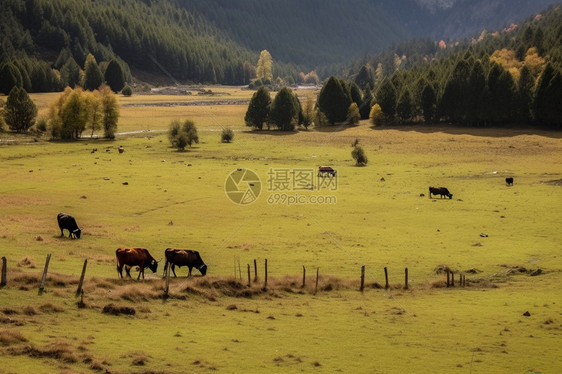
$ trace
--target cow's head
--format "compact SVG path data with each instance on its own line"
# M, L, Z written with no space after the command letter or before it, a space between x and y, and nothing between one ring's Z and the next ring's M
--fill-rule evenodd
M449 193L448 195L449 199L452 199L453 196L454 195Z
M207 265L205 263L201 263L203 264L197 269L201 272L202 276L205 276L206 274L207 269Z
M157 271L158 265L158 261L154 260L156 259L151 259L148 265L149 269L154 273L158 272Z
M80 239L81 234L81 230L82 229L78 228L74 230L73 229L72 234L78 239Z

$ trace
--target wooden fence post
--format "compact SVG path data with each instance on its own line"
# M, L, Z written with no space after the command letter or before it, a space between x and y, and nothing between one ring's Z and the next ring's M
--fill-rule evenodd
M247 286L250 287L251 283L251 277L250 264L247 264L247 268L248 282Z
M268 276L268 261L269 260L265 259L265 277L264 288L267 288Z
M2 257L2 263L1 276L0 287L2 287L6 286L7 282L7 261L6 257Z
M166 283L164 297L166 300L169 296L169 289L171 266L171 262L167 262L165 269L166 275Z
M238 268L240 282L242 280L241 271L241 267L240 260L239 256L237 259L238 263Z
M254 282L257 282L258 278L257 265L257 261L258 260L254 259L254 274L255 272L254 278Z
M361 280L360 291L362 292L364 291L364 287L365 271L365 266L364 264L361 268Z
M389 287L388 274L387 267L384 267L385 279L385 289L388 289Z
M303 272L302 287L300 288L305 288L306 272L305 266L303 264Z
M51 256L51 254L48 254L46 258L46 260L43 274L39 290L39 294L41 294L44 290L48 269L49 264Z
M319 276L319 268L317 268L316 279L315 294L316 294L318 290Z
M88 259L85 259L81 275L76 293L75 297L76 296L77 297L81 294L82 290L83 283L85 275L87 264Z
M450 287L450 271L448 268L446 271L447 280L446 278L446 287Z
M408 289L408 269L406 266L405 271L405 282L404 289Z

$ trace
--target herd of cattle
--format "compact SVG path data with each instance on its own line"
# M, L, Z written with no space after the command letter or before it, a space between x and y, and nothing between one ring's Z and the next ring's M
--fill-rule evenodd
M127 276L131 277L130 272L131 267L138 266L139 272L137 279L144 278L144 269L148 267L155 274L157 270L159 261L154 259L147 249L143 248L119 248L116 250L117 264L117 271L121 278L123 278L122 272L124 267ZM188 277L191 277L192 269L195 268L199 270L203 276L206 275L207 266L203 261L198 251L184 249L166 248L165 255L166 260L164 268L164 276L166 276L166 272L168 265L176 278L175 267L187 266L189 271ZM64 229L68 230L70 238L74 238L79 239L81 235L81 230L78 226L74 217L64 213L57 214L57 221L61 232L61 236L64 236Z
M144 280L144 269L148 267L155 274L157 270L159 261L154 259L147 249L143 248L118 248L116 251L118 275L123 279L123 268L125 268L127 277L131 277L130 272L131 267L139 266L139 273L137 280L142 276ZM195 268L199 270L204 277L207 271L207 266L203 261L198 251L183 249L167 248L164 253L166 261L164 268L164 276L166 276L167 269L170 268L176 278L175 267L187 266L189 270L188 277L191 277L192 269ZM69 231L69 237L79 239L81 235L81 230L78 226L74 217L64 213L57 214L57 221L61 232L61 236L64 236L64 230ZM445 187L433 187L429 186L429 197L440 195L441 198L446 197L452 199L453 194ZM505 179L507 186L513 186L513 177L509 177Z
M116 250L117 264L117 270L121 278L123 278L122 270L125 266L127 276L131 277L130 272L130 268L134 266L139 266L139 274L137 279L144 278L144 270L147 266L155 274L157 270L159 261L154 259L146 248L119 248ZM165 251L165 257L166 261L164 267L164 277L169 266L176 278L175 267L187 266L189 271L188 276L191 278L192 268L197 268L204 277L206 274L207 266L203 261L198 251L183 249L167 248Z

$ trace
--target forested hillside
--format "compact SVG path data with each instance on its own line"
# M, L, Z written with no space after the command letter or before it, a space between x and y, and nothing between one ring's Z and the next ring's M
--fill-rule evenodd
M9 75L14 75L14 66L21 76L16 78L27 91L54 91L79 82L87 55L92 54L103 72L112 60L118 62L129 82L132 74L146 73L151 77L165 77L168 82L177 81L201 83L248 84L252 76L261 50L268 50L272 54L274 75L289 83L299 80L299 73L316 70L322 80L331 74L340 73L344 64L362 55L376 53L415 37L449 39L478 31L482 28L495 28L528 15L556 1L552 0L405 0L397 1L375 0L286 0L95 0L3 0L0 9L0 65L11 63Z
M357 85L363 89L363 107L373 103L377 103L385 118L380 124L389 123L396 124L443 121L473 126L492 126L506 124L530 124L559 128L562 124L562 6L558 5L549 10L530 18L524 23L511 25L499 32L482 32L479 37L452 44L427 40L412 41L370 58L362 66L350 69L355 73L351 76Z
M129 67L155 73L171 79L213 83L238 84L249 83L244 68L244 62L256 59L258 54L234 43L219 30L203 19L175 6L170 1L99 0L95 1L79 0L4 0L0 12L0 33L1 37L0 62L10 61L17 65L21 73L30 77L34 82L39 75L47 75L46 87L35 83L30 91L58 90L70 83L67 70L75 70L77 66L82 67L89 52L100 62L118 59L127 71Z

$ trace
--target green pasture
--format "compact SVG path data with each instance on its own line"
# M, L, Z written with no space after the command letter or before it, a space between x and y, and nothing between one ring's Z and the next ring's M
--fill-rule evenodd
M562 368L561 248L562 244L562 142L558 133L512 129L449 129L422 126L399 129L373 129L366 121L358 126L283 133L249 131L242 122L247 105L225 105L217 100L227 97L249 98L251 91L213 87L217 94L209 105L164 105L169 103L203 99L197 96L137 95L119 99L122 105L118 133L116 141L86 138L73 143L41 141L0 147L0 256L6 256L10 283L0 291L0 347L4 372L90 372L103 368L113 372L216 372L493 373L559 372ZM147 269L145 282L116 279L115 248L126 246L146 247L159 260L167 247L196 249L208 265L209 282L241 278L246 283L247 265L256 260L262 283L264 262L268 261L270 289L249 297L224 296L218 289L211 295L184 291L202 279L185 280L187 269L181 268L170 286L171 298L165 302L158 298L163 291L162 268L154 275ZM260 195L252 204L238 205L229 200L224 187L229 175L238 169L255 171L261 181ZM170 148L164 131L173 118L194 120L202 142L183 153ZM75 216L83 231L81 240L61 239L55 216L61 211ZM50 272L66 281L48 281L47 292L38 297L36 282L25 282L14 276L39 277L47 254L52 253ZM441 265L468 275L469 287L444 288L445 275L434 270ZM85 284L85 308L77 309L74 291L85 258L89 260ZM354 167L350 146L358 138L370 161L366 167ZM136 307L136 316L111 316L100 312L109 303ZM337 170L337 179L319 189L318 184L331 182L315 177L318 165L330 165ZM292 179L298 172L312 173L313 189L299 189ZM428 186L448 186L453 199L428 198ZM55 94L32 95L43 114ZM59 347L61 354L30 354L26 347ZM220 142L221 127L236 130L233 144ZM373 289L373 283L384 284L384 266L389 270L391 290ZM361 265L366 265L366 291L358 292ZM27 340L9 343L1 337L16 331ZM307 271L308 289L298 292L304 265ZM319 293L311 289L317 269L321 276ZM287 202L298 196L302 201L323 200L330 204ZM409 272L409 290L403 289L405 267ZM514 187L505 186L505 176L514 176ZM293 279L291 287L280 286L284 279Z

